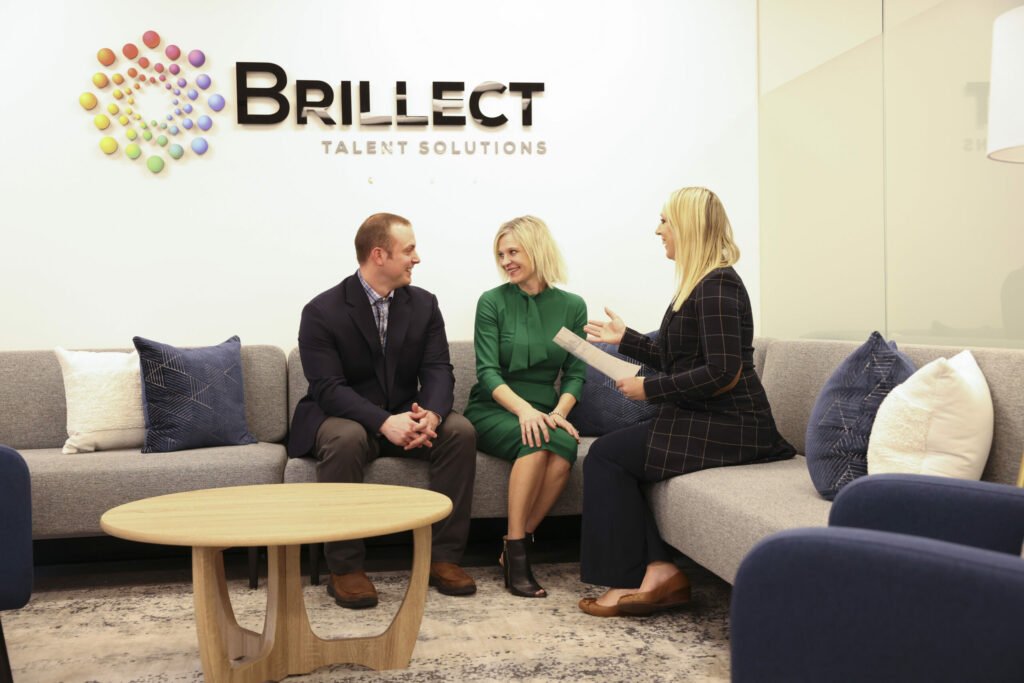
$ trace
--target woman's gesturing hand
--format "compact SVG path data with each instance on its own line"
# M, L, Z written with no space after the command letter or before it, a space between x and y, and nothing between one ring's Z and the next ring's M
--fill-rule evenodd
M607 322L593 320L589 320L584 329L587 335L587 341L615 344L620 343L624 334L626 327L623 319L605 306L605 312L611 320Z
M523 444L539 448L544 443L550 441L548 416L538 410L531 408L520 413L518 417L520 422ZM549 425L554 428L554 424ZM543 434L543 442L541 437Z

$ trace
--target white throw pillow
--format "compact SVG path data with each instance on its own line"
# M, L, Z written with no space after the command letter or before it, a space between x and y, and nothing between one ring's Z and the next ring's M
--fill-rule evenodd
M68 438L62 450L65 454L103 450L141 447L145 437L145 424L142 402L139 353L70 351L57 347L55 352L62 368L66 397Z
M903 383L894 388L881 404L871 432L867 454L869 474L901 472L979 480L988 458L993 436L993 407L987 383L970 350L965 350L951 359L939 358L922 367Z

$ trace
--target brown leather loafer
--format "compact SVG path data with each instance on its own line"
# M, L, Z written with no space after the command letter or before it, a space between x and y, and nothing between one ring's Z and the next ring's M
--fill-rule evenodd
M579 608L583 611L593 616L604 617L613 617L622 615L618 605L606 606L601 605L596 602L597 598L582 598L579 603Z
M378 604L378 595L376 589L363 570L359 569L357 571L341 575L332 572L327 588L328 594L333 597L338 605L350 609L361 609L373 607Z
M429 585L436 587L438 591L446 595L460 596L470 595L476 593L476 585L473 579L456 564L447 562L432 562L430 566Z
M691 587L688 579L684 573L680 572L667 580L654 590L624 596L619 600L618 607L622 613L632 615L647 615L654 612L673 608L684 604L690 601L691 593Z

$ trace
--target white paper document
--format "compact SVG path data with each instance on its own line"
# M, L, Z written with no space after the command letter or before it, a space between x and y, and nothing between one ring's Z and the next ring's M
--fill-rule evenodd
M552 340L568 352L612 379L617 380L636 376L640 369L640 365L636 365L615 357L597 348L585 340L577 336L563 326Z

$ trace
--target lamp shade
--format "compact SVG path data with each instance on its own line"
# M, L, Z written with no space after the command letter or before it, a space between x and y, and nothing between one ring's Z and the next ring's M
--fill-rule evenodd
M1024 5L1006 12L996 18L993 27L989 112L987 139L987 156L992 160L1024 163Z

